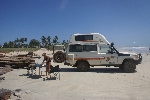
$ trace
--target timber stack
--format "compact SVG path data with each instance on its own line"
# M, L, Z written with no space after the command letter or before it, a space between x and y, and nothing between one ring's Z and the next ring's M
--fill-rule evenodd
M0 60L0 66L10 65L12 68L22 68L32 66L36 65L35 64L35 58L40 58L40 56L33 54L28 54L30 53L26 54L22 54L10 56L2 55L1 53Z
M10 98L11 94L11 90L5 89L0 89L0 100L8 100Z

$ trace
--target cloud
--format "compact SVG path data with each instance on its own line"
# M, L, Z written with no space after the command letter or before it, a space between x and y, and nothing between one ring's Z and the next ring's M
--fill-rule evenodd
M62 9L64 9L68 3L68 0L62 0L60 7Z

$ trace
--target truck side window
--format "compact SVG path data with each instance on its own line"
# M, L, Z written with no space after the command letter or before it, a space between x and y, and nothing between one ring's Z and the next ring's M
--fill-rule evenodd
M110 47L107 45L103 45L105 46L100 46L100 52L103 53L109 53L109 51L111 51Z
M97 45L83 45L83 51L97 51Z
M82 41L89 40L93 40L93 35L78 35L76 36L75 37L75 41Z
M82 52L82 45L69 45L69 52Z

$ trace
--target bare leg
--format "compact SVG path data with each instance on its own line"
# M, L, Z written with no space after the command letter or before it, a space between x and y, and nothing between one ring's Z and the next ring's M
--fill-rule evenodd
M46 77L48 73L49 73L50 69L50 68L50 62L46 64Z
M46 75L47 77L47 72L48 64L46 64Z
M50 61L48 64L48 73L50 71L50 67L51 63ZM50 77L51 79L51 75L49 73Z

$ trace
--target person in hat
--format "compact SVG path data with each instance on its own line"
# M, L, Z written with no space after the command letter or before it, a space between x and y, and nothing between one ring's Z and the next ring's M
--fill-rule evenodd
M46 75L47 77L47 73L50 71L51 59L50 57L45 54L47 53L43 53L42 55L44 58L44 59L41 65L44 65L42 64L46 63ZM46 61L46 62L45 63L45 61Z

